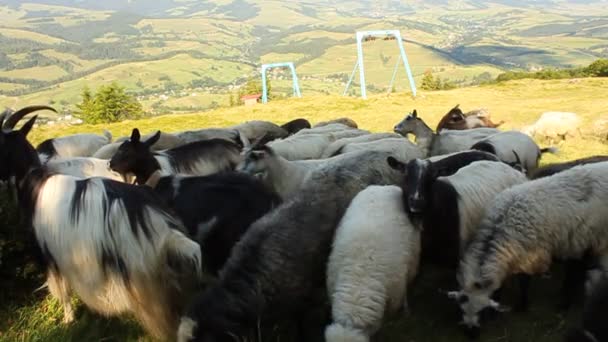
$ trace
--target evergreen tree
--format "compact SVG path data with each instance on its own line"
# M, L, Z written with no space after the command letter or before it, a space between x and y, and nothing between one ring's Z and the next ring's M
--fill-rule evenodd
M82 95L83 99L82 103L78 104L79 115L85 122L94 124L99 123L105 123L116 122L128 119L134 119L142 117L144 115L142 106L133 96L126 93L125 88L114 82L109 85L100 87L94 96L88 87L84 87Z
M435 79L430 70L426 70L424 74L421 84L420 88L424 90L435 90L437 85Z

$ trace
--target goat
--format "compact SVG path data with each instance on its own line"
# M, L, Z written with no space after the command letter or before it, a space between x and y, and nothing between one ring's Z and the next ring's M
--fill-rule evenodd
M412 113L407 116L399 123L394 128L394 132L407 137L408 134L415 134L417 146L422 150L425 156L433 156L447 154L467 150L478 141L500 132L500 131L494 128L480 128L458 131L460 130L444 130L439 133L433 133L432 129L418 117L416 109Z
M564 171L576 166L607 161L608 161L608 156L604 155L604 156L595 156L583 158L566 162L549 164L535 170L529 175L529 179L536 179L550 176L557 173Z
M341 124L347 126L351 128L357 129L358 127L357 123L353 120L349 118L345 117L340 118L327 121L317 123L314 127L314 128L323 127L333 124Z
M328 342L341 341L364 342L381 327L383 317L401 310L408 313L407 296L407 287L417 274L420 249L420 233L410 222L404 211L401 200L402 194L400 188L393 186L370 186L358 194L353 200L346 211L337 228L327 267L327 291L332 303L333 323L326 328L325 337Z
M271 122L258 120L254 120L250 121L229 127L229 129L233 129L238 131L240 135L249 141L260 141L261 138L264 137L264 143L278 139L286 138L289 134L286 130Z
M77 134L49 139L45 140L36 147L42 163L59 158L76 157L90 157L103 146L112 142L112 134L108 131L104 129L104 135L102 136L94 134Z
M513 163L521 161L521 165L527 173L534 171L537 167L542 154L547 153L556 153L557 149L552 147L540 149L536 143L528 136L518 131L501 132L481 140L472 145L470 149L479 150L494 154L501 160L507 163Z
M249 175L231 172L199 177L169 176L161 177L156 184L146 183L154 188L155 192L171 207L184 224L190 237L200 244L205 273L216 276L228 257L234 245L248 229L250 225L280 203L280 199L274 192L267 190L262 183Z
M182 139L176 135L164 132L160 132L160 138L151 146L151 150L156 151L175 148L184 145L186 142ZM103 146L93 154L93 158L104 159L110 159L116 153L123 142L129 140L129 137L122 137L117 139L112 143ZM153 137L156 132L150 133L142 137L141 140L147 140Z
M479 312L485 308L504 309L500 304L490 298L491 293L498 289L507 277L514 274L523 274L528 275L546 272L549 268L553 259L569 260L582 258L589 255L598 259L599 268L605 275L608 271L608 232L605 228L608 217L608 213L603 209L608 201L608 162L603 162L578 166L554 175L514 186L497 195L485 214L474 237L466 249L459 268L458 279L461 290L450 292L449 296L459 301L463 316L463 322L471 333L479 333Z
M205 128L205 129L185 131L176 133L175 136L182 141L182 145L199 141L217 139L225 140L233 143L242 148L243 147L249 144L249 140L236 129L210 128ZM173 148L178 146L163 148L166 149Z
M124 142L110 161L110 168L122 174L133 173L136 177L136 183L143 184L155 170L160 170L164 174L184 174L201 176L223 171L232 170L240 162L239 147L228 141L220 139L214 139L206 141L200 141L180 146L176 148L158 152L150 152L151 146L160 138L160 131L147 140L141 141L139 130L134 128L130 140Z
M447 113L444 116L437 125L436 132L440 132L444 129L451 130L462 130L485 127L496 128L503 124L504 120L497 124L493 123L487 114L481 110L475 110L464 114L457 104L456 106Z
M404 207L411 221L421 225L423 246L423 258L445 266L453 267L457 265L458 261L482 217L489 202L499 193L512 186L526 181L525 175L500 161L492 154L476 151L467 151L458 153L435 162L417 159L405 164L392 158L387 161L391 167L404 172L406 176L402 184Z
M222 340L247 335L261 322L272 325L279 320L292 318L305 311L307 300L314 298L313 292L324 285L326 267L336 226L353 198L367 186L375 184L395 184L400 175L383 163L389 154L376 152L361 152L332 163L325 164L311 173L304 185L306 189L254 223L236 246L221 273L218 283L211 286L194 299L191 306L183 317L178 334L178 341L206 340Z
M0 135L0 180L16 179L20 210L33 230L41 258L47 270L47 283L51 294L59 300L64 310L64 323L74 320L74 313L70 300L70 291L74 291L87 306L106 316L131 312L150 334L159 338L171 339L175 337L177 313L181 312L186 292L198 283L201 272L200 246L183 235L181 222L173 218L157 196L149 189L101 178L80 179L70 176L53 174L42 164L34 147L27 140L27 136L38 117L34 116L18 130L12 130L14 124L6 125ZM15 123L26 114L18 112L11 119ZM0 118L0 127L5 119L3 114Z
M310 129L311 125L309 121L305 119L301 118L287 122L280 127L287 131L290 135L292 135L298 132L303 129Z
M346 125L338 123L334 123L328 125L319 127L315 127L308 129L303 129L301 130L297 133L294 135L316 134L325 134L330 133L341 132L350 130L354 129Z
M348 138L341 138L332 143L326 148L321 157L322 158L328 158L335 155L339 154L338 150L339 151L346 145L353 143L369 142L389 138L394 138L401 137L400 135L393 133L374 133Z

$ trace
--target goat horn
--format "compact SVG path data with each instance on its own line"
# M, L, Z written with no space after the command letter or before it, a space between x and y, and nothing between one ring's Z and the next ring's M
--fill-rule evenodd
M146 180L145 185L153 189L156 188L157 185L160 180L161 176L161 174L160 170L156 170L155 172L151 174L147 181Z
M6 111L0 114L0 128L2 128L4 123L4 121L6 118L8 114L8 112Z
M49 110L58 113L55 109L49 106L43 105L32 105L34 106L29 106L22 108L14 113L8 118L4 124L3 128L9 129L13 129L18 122L26 115L36 111L45 110Z

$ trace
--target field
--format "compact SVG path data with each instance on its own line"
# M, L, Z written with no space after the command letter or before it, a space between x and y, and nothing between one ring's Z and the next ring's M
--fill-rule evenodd
M198 114L170 115L109 125L97 125L38 127L30 135L35 144L47 138L78 132L99 132L106 127L116 136L127 135L134 126L146 133L158 129L171 132L202 127L221 127L252 119L272 120L278 124L300 116L314 122L345 116L353 118L361 127L377 132L388 131L410 111L415 108L432 128L449 108L459 103L464 110L484 107L489 109L495 121L506 120L505 129L518 128L533 123L545 110L574 111L583 118L582 137L560 144L560 155L543 157L545 163L597 154L607 154L608 112L603 96L608 89L608 79L579 79L581 80L545 81L530 80L509 82L499 85L465 88L448 91L422 92L415 100L406 94L400 93L387 96L375 96L366 101L356 98L332 96L307 96L302 98L273 101L266 105L226 108ZM76 322L68 326L60 325L61 311L56 302L45 296L43 291L32 294L32 290L41 284L42 280L38 283L19 287L18 295L0 296L7 302L0 306L0 341L82 341L86 340L125 341L147 340L144 333L128 318L106 319L91 313L80 304ZM437 288L452 289L454 278L450 273L435 268L425 268L410 292L411 316L391 319L379 333L377 341L412 341L421 342L466 341L457 324L458 319L455 305L438 293ZM565 314L556 309L559 290L560 268L556 267L550 279L536 277L532 284L531 309L528 313L511 313L486 325L481 341L558 341L567 328L577 323L580 312L580 304ZM509 304L516 293L509 283L505 303ZM543 147L548 142L540 142Z

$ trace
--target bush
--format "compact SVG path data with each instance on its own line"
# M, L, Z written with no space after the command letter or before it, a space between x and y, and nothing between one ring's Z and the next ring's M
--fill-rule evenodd
M77 105L79 112L76 114L84 121L91 124L116 122L128 119L134 119L141 118L144 114L142 106L133 96L126 93L125 88L114 82L107 86L101 86L94 95L87 86L84 88L82 94L83 102Z

